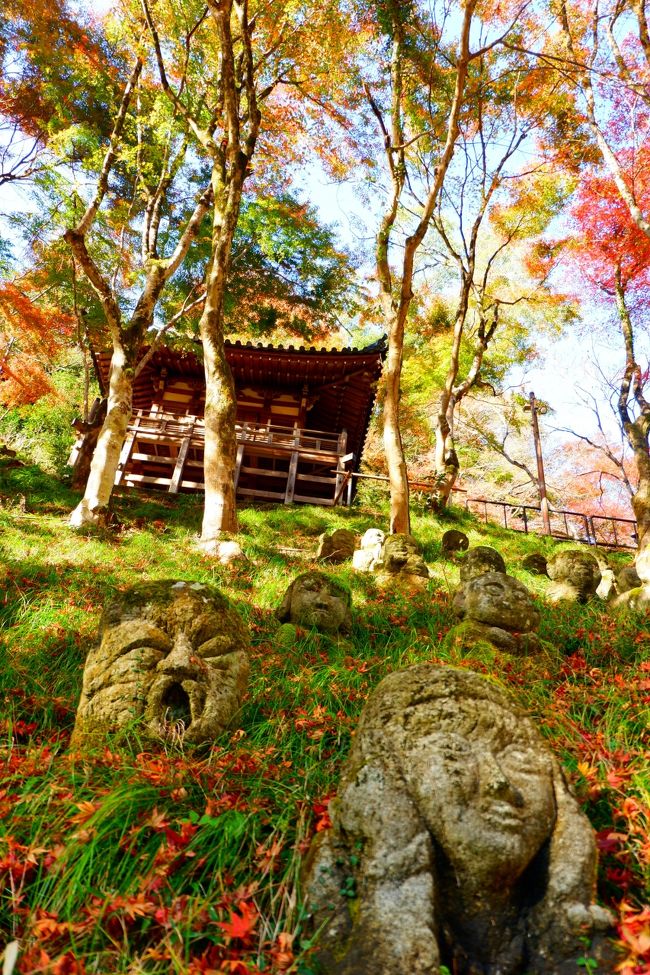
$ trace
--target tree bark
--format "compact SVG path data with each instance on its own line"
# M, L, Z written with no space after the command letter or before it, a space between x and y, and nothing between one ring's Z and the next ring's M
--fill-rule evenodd
M635 357L633 325L625 298L625 293L620 267L616 271L616 301L625 347L625 368L619 393L619 413L625 433L633 453L638 475L638 488L631 501L637 522L637 553L635 563L638 575L645 586L650 586L650 455L649 451L650 417L650 403L644 398L642 371ZM630 397L636 402L639 412L635 419L630 412Z
M90 471L83 497L70 516L69 525L78 528L91 524L102 524L105 520L120 456L132 410L133 365L123 346L114 349L111 365L107 403L107 414L100 431L90 467Z
M201 538L201 546L209 550L223 533L234 533L238 531L234 478L237 448L235 427L236 405L235 387L230 368L226 359L223 314L224 295L230 261L231 246L238 219L246 162L243 158L239 164L240 171L231 182L228 194L220 183L216 167L214 176L215 194L215 209L213 233L213 254L206 280L206 301L200 324L200 331L203 349L206 386L204 470L205 499ZM225 198L223 207L218 203Z
M400 388L404 328L396 314L389 328L387 355L384 370L385 393L383 407L383 441L388 471L390 491L390 533L410 533L409 489L407 471L399 420Z

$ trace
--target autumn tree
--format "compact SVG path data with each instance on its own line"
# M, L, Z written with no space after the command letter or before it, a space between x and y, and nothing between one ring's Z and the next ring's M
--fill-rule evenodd
M458 293L448 365L435 422L434 509L445 508L460 468L454 441L454 413L464 398L481 382L484 358L498 328L518 329L516 316L525 317L528 306L552 303L546 282L553 263L549 260L533 269L532 248L567 197L567 186L555 169L551 156L540 153L537 137L548 117L548 93L541 99L535 60L497 47L482 57L468 84L468 104L460 122L455 158L444 181L433 225L445 252L443 257L455 266L458 278ZM461 348L467 340L472 348L471 360L463 371L460 367Z
M251 339L271 337L276 342L299 338L306 341L326 338L355 316L364 297L356 276L358 259L340 244L333 229L322 222L316 209L284 188L277 193L256 195L254 191L245 193L233 242L230 271L224 297L224 328L231 338ZM210 235L204 232L193 250L192 259L185 262L178 279L187 291L202 292L211 245ZM191 320L198 327L201 309L198 305L192 312Z
M47 3L32 3L25 0L6 0L0 25L0 186L10 182L25 182L44 170L43 152L56 135L74 125L81 130L85 127L108 135L111 104L119 92L119 69L108 55L105 37L97 26L73 12L66 0L53 0Z
M377 18L389 55L382 78L364 88L382 137L387 188L376 246L376 262L379 296L388 337L388 351L384 373L383 429L391 496L390 526L393 533L410 531L408 480L400 424L400 384L405 331L413 295L416 258L434 217L465 117L469 118L473 108L470 95L472 71L511 31L522 11L516 7L490 18L473 0L467 0L459 17L450 19L445 4L399 4L384 0L376 4Z
M584 177L573 212L579 234L574 242L574 258L579 267L583 282L591 285L592 293L607 303L619 330L624 360L618 391L618 410L621 424L633 454L637 472L638 484L632 503L638 527L637 571L644 584L650 583L650 402L646 393L649 371L647 359L642 359L638 346L639 334L647 334L649 309L648 300L650 281L650 239L634 218L613 177L607 174ZM650 185L646 177L636 182L636 196L643 208L650 206Z
M632 221L640 232L650 238L650 211L644 195L643 175L648 163L647 134L650 117L650 38L645 0L607 0L603 3L584 4L575 0L560 0L551 4L552 12L557 15L559 30L539 54L542 60L560 74L574 99L574 114L588 132ZM590 158L588 147L583 145L581 152L583 161Z
M199 326L203 349L206 383L204 476L205 504L200 544L207 551L218 552L221 535L237 531L234 479L236 447L234 385L225 355L225 300L236 231L242 205L244 185L254 171L253 161L260 139L270 157L283 147L285 167L301 113L291 110L303 97L316 103L319 112L326 114L325 102L313 92L319 81L312 68L318 64L321 85L326 74L323 70L323 40L336 34L330 21L337 5L314 5L301 12L283 4L272 3L249 9L248 0L209 0L206 7L187 4L180 15L167 3L142 0L142 7L154 47L160 83L168 99L193 136L195 150L210 163L213 204L211 251L206 274L204 307Z
M157 306L163 290L180 266L211 204L211 187L197 188L196 182L200 175L187 159L187 140L171 114L160 111L154 127L152 118L156 113L155 96L143 75L143 59L136 55L113 114L113 127L103 148L100 133L94 133L98 145L95 153L90 152L84 167L98 173L86 199L74 195L64 236L79 272L84 274L101 302L112 353L106 416L100 432L83 498L69 520L76 527L101 520L108 504L127 427L131 416L133 380L145 363L144 345L156 345L148 333L154 322ZM173 199L183 178L183 199L196 197L189 207Z

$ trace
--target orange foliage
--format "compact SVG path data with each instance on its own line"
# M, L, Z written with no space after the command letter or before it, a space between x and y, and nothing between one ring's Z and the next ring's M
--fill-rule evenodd
M4 284L0 289L0 402L11 407L35 402L53 389L46 371L73 332L74 319L55 306L32 297L14 284ZM33 283L24 284L24 289L33 289Z

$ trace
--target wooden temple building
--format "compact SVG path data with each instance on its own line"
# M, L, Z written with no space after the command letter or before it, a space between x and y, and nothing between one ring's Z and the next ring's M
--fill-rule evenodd
M237 402L236 433L238 446L235 476L238 497L288 503L301 502L328 505L351 503L356 481L351 475L358 471L385 354L384 340L362 349L324 350L269 346L238 342L226 343L226 354L235 380ZM135 380L133 411L114 484L121 487L165 490L170 493L203 491L203 468L205 383L202 361L190 352L160 346ZM109 382L110 352L95 356L100 388L104 394Z

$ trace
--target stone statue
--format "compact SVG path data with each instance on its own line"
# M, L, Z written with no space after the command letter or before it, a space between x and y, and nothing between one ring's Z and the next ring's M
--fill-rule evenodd
M584 603L594 596L601 581L601 572L597 560L588 550L560 550L548 561L547 568L552 583L547 590L547 596L553 602L558 602L562 600Z
M495 572L506 573L506 564L498 551L488 546L476 546L468 551L460 564L460 579L463 584L487 572Z
M276 612L277 617L283 624L287 622L307 628L315 628L328 634L349 633L352 625L351 610L351 595L340 583L321 572L311 571L298 576L288 587L281 606Z
M453 557L457 552L466 551L469 546L469 539L463 532L455 529L450 529L445 531L442 537L441 542L442 554Z
M577 975L585 970L577 962L585 953L584 938L592 938L597 958L608 951L602 933L612 922L608 911L593 904L597 852L592 829L568 790L558 764L531 721L498 687L473 672L424 664L391 674L379 684L364 708L336 799L329 805L334 827L317 835L306 862L305 891L315 928L321 931L318 956L324 975L437 975L442 964L458 975Z
M467 645L480 640L484 640L501 650L515 654L536 652L542 648L540 642L534 632L540 623L540 614L528 589L522 583L502 572L487 572L469 580L456 593L453 600L453 609L465 622L450 631L447 639L456 645Z
M402 575L429 578L429 570L422 556L422 550L420 544L412 535L397 533L386 537L382 549L381 556L374 569L380 573L393 576Z
M373 571L381 556L382 547L386 537L385 532L376 528L370 528L364 534L361 539L360 548L355 551L352 557L352 565L355 570L363 572L369 572Z
M319 536L319 544L316 559L320 561L326 561L332 563L342 563L352 558L357 544L357 536L353 531L343 528L336 530L330 534L324 533Z
M211 741L227 727L240 708L249 675L249 637L243 622L234 607L216 588L198 583L167 580L137 585L111 599L105 606L99 629L99 645L91 648L85 664L82 690L72 740L73 747L100 740L106 732L114 732L135 724L138 734L149 740L175 739L193 743Z
M524 557L521 563L522 568L532 574L543 576L548 576L547 563L545 556L537 552L533 552Z

